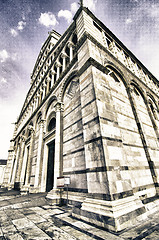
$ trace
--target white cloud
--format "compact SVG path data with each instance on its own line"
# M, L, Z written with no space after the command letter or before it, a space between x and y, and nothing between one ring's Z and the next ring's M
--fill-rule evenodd
M54 26L58 23L54 14L50 12L44 12L46 13L41 13L39 20L40 24L41 24L47 27L52 26Z
M26 22L22 21L19 21L18 24L17 29L20 31L22 31L26 25Z
M156 19L157 20L159 20L159 3L154 3L156 4L151 4L151 6L147 7L145 4L145 8L147 8L146 11L149 16Z
M15 37L19 34L18 33L15 29L11 28L10 32L13 37Z
M127 18L129 19L126 19L126 24L128 24L132 23L132 19L131 18Z
M71 12L74 13L78 10L79 7L77 3L75 2L74 1L71 5Z
M14 52L16 53L8 53L6 49L4 49L0 51L0 62L2 63L6 62L7 59L9 59L13 61L19 60L19 58L18 53Z
M66 22L70 23L72 19L72 13L68 10L60 10L58 13L58 17L63 17L68 21Z
M19 60L19 58L18 53L14 53L11 55L11 59L14 61Z
M0 81L2 83L7 83L7 80L5 78L1 78Z
M97 0L84 0L83 2L84 6L88 7L91 11L95 11L97 2Z
M22 21L19 21L17 27L15 29L13 28L10 29L10 32L13 37L16 37L17 36L19 31L22 32L25 26L26 26L26 22Z
M9 56L8 52L4 49L1 51L0 52L0 61L1 63L6 61L9 57Z

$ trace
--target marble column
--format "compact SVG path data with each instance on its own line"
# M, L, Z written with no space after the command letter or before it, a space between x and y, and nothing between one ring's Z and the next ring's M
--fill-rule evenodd
M47 84L46 89L46 96L48 94L49 90L49 77L47 75L46 80L46 86Z
M57 103L56 108L56 128L55 145L55 155L54 172L54 185L53 189L56 190L57 188L57 177L61 176L62 174L62 153L61 149L62 143L61 145L62 137L62 118L61 120L62 114L62 107L61 103Z
M67 55L64 53L62 53L61 56L63 60L62 71L64 71L66 67L66 59Z
M70 50L70 63L72 61L73 57L73 48L74 44L71 42L69 42L68 46Z
M54 63L56 64L57 70L57 81L60 75L60 70L61 64L58 62Z
M13 153L12 155L11 162L11 166L8 180L8 184L10 184L12 179L12 175L14 167L15 151L16 150L11 150L13 151L9 151ZM9 160L9 157L8 158ZM8 164L8 163L7 162L7 164Z
M47 93L47 83L45 81L43 85L44 89L44 99L46 97Z
M34 136L35 132L33 128L31 126L30 130L31 130L30 147L27 159L26 168L24 175L23 174L22 172L21 179L24 179L25 177L25 180L24 185L28 185L30 181L31 165L31 159L33 147L34 140ZM26 177L25 176L26 173Z
M24 184L24 179L26 166L27 158L28 157L27 154L28 154L27 150L27 146L25 146L24 153L23 161L22 168L20 176L20 186L22 187Z
M18 163L18 166L16 178L16 182L18 185L19 188L20 186L20 178L23 162L24 153L25 145L25 138L23 135L21 138L21 150Z
M52 74L51 83L51 88L52 88L55 82L55 75L57 73L53 70L51 70L51 76Z
M20 143L18 143L16 154L16 156L15 160L13 164L14 164L12 174L11 180L11 184L14 184L15 180L17 166L19 157L20 149Z
M42 153L43 140L44 128L44 122L45 122L44 120L40 120L39 125L39 138L38 145L37 160L36 165L35 176L35 180L34 187L38 187L39 185L40 168Z

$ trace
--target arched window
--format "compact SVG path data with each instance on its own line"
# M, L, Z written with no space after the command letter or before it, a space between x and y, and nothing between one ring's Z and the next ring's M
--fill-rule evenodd
M52 131L56 126L56 119L54 118L52 118L49 123L48 127L48 131Z
M72 40L72 41L74 44L75 46L77 43L77 36L78 35L74 34Z
M28 139L31 135L31 130L28 130L28 137L27 135Z
M154 107L152 103L150 101L149 105L152 113L155 120L158 120L158 117Z

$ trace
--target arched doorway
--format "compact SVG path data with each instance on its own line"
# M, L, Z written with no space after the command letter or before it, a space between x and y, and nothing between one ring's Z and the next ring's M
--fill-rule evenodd
M46 187L46 191L49 192L52 188L53 190L54 178L54 163L55 147L55 140L54 140L46 146L48 146L48 158L47 173Z
M53 189L54 183L54 166L55 150L55 139L51 140L47 145L48 149L48 157L47 170L46 187L46 191L48 192ZM49 122L47 131L54 135L56 126L56 119L54 116Z

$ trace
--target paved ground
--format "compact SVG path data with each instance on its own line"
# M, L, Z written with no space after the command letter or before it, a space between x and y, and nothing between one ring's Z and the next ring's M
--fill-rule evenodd
M123 231L117 234L113 233L107 231L71 217L71 210L70 208L54 206L49 203L46 199L44 194L32 194L25 196L21 196L19 192L13 191L9 191L7 192L0 189L0 240L16 240L27 239L34 240L32 239L43 240L51 239L68 240L80 239L83 240L89 240L93 239L102 240L108 239L109 240L117 240L134 239L132 240L146 239L159 240L159 213L155 214L149 217L147 221L125 231Z

